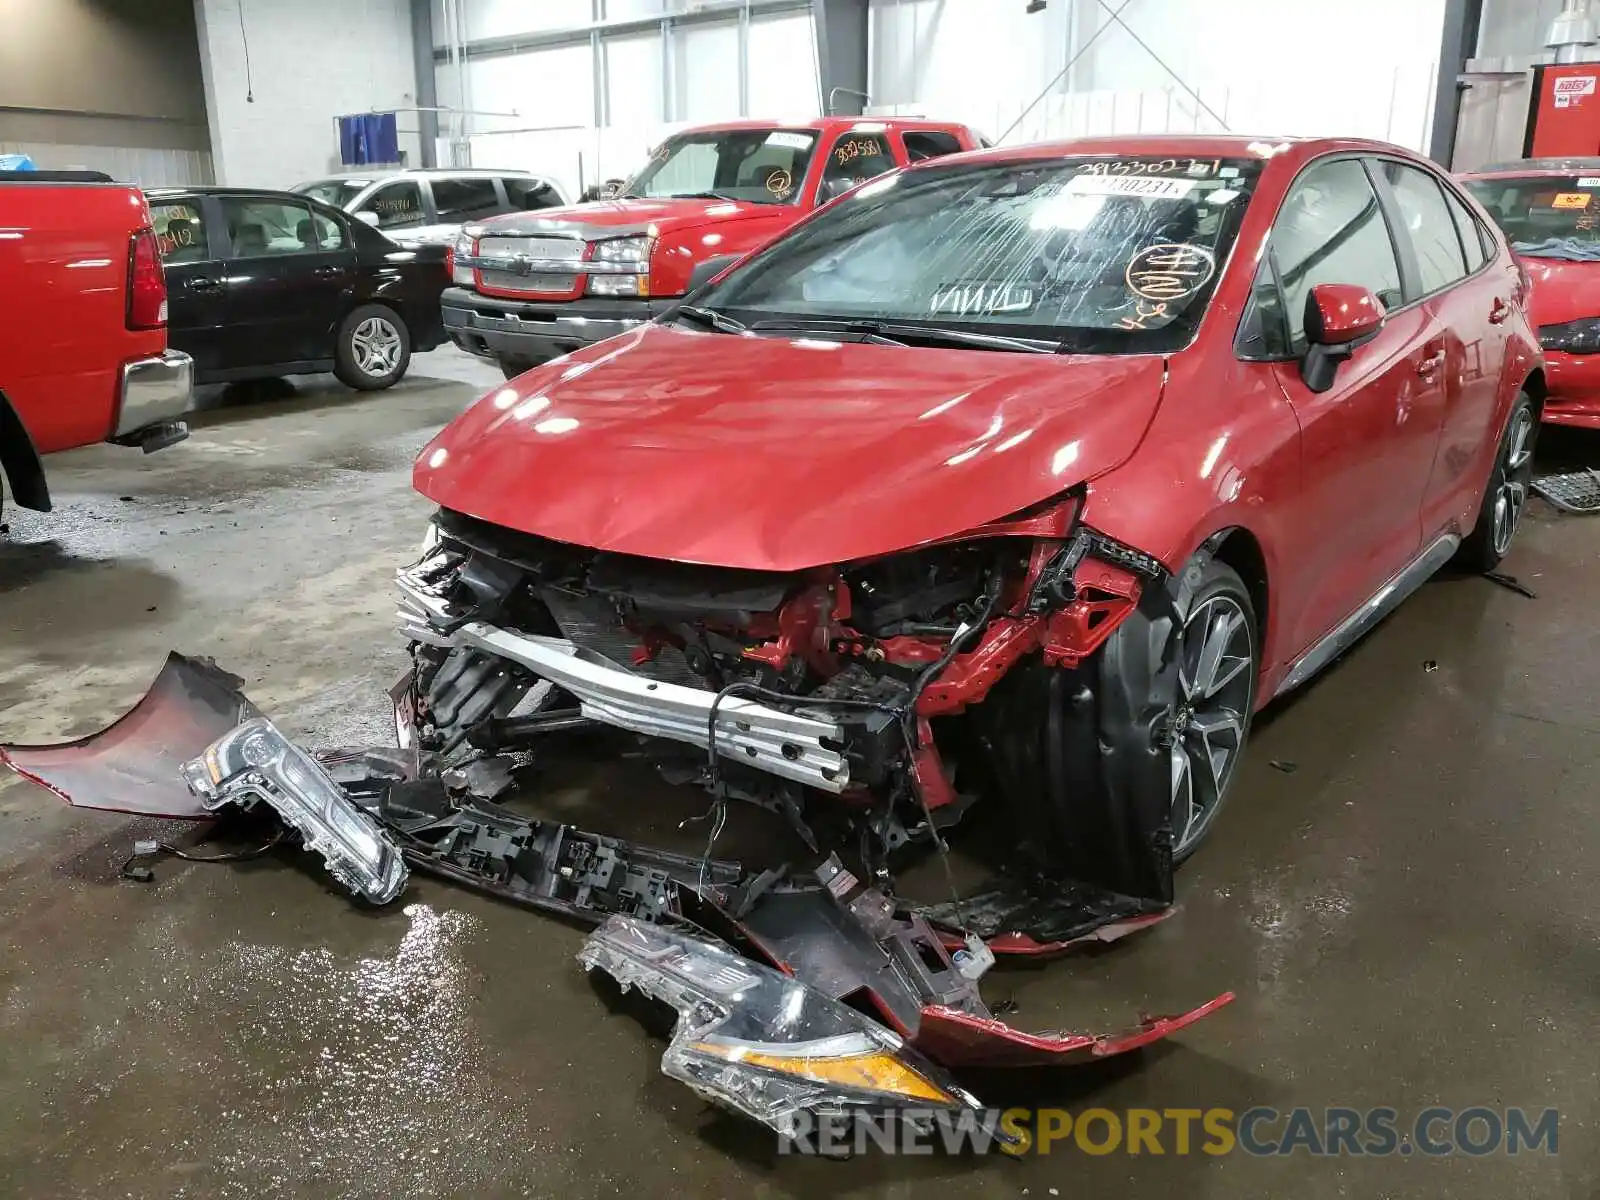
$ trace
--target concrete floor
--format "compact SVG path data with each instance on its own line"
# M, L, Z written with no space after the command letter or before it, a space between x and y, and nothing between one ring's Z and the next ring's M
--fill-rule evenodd
M292 854L228 868L161 861L154 886L117 882L117 863L150 824L74 811L19 781L0 786L0 1195L172 1197L826 1196L1095 1196L1600 1197L1600 1051L1597 774L1600 770L1600 524L1538 507L1506 566L1539 592L1534 601L1474 578L1435 581L1317 686L1264 718L1215 839L1179 874L1180 911L1165 924L1104 954L990 976L989 997L1015 996L1022 1027L1110 1026L1236 989L1237 1004L1132 1060L1023 1080L982 1080L986 1099L1077 1107L1392 1106L1409 1115L1430 1104L1561 1109L1558 1156L1340 1159L1055 1154L1022 1162L867 1158L843 1164L780 1159L763 1133L715 1115L657 1069L663 1043L599 1001L573 960L582 932L418 877L396 911L359 912L330 889L316 863ZM291 730L340 741L382 724L381 694L403 662L390 628L390 571L415 545L428 507L408 491L408 462L427 437L498 376L447 352L419 359L408 382L390 393L356 397L327 380L300 380L292 398L218 397L187 444L150 458L102 447L53 458L55 514L9 513L11 538L0 542L0 730L7 739L46 740L94 731L135 701L172 647L217 657ZM602 808L645 795L666 814L701 805L616 775L612 763L562 793ZM1600 459L1600 437L1567 450Z

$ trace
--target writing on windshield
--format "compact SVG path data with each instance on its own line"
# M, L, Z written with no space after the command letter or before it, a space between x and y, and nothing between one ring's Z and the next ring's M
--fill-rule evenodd
M705 302L753 322L773 315L956 325L1016 337L1047 339L1087 350L1144 351L1186 344L1209 300L1261 170L1257 160L1133 157L933 166L883 178L860 191L727 276Z

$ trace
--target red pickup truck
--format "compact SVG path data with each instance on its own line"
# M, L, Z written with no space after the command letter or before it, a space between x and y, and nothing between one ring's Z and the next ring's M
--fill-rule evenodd
M499 361L508 379L543 361L632 328L676 304L697 279L696 267L710 261L729 262L768 242L827 201L893 168L986 144L966 126L911 118L870 119L831 117L796 123L745 120L685 130L665 140L644 168L606 201L506 215L466 226L452 248L452 286L442 296L444 324L452 341L463 350Z
M143 448L147 453L182 440L189 430L179 418L191 407L192 364L188 355L167 349L167 290L149 209L141 191L94 172L0 172L0 366L0 467L16 504L45 512L52 507L40 456L103 441Z

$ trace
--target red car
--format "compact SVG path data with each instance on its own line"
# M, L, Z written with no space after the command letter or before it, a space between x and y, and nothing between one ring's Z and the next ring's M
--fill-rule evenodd
M716 727L712 763L781 811L814 813L821 792L868 813L885 849L956 818L975 796L1006 804L1050 868L1131 896L1165 892L1171 862L1192 852L1221 809L1256 710L1311 678L1450 559L1487 570L1507 552L1524 505L1545 381L1517 263L1481 209L1428 160L1369 141L1125 137L995 149L920 164L869 183L739 264L658 321L538 368L481 400L435 438L415 465L415 487L439 506L431 554L407 586L426 746L458 745L499 710L488 696L460 704L463 677L500 687L552 680L592 719L703 748Z
M1527 270L1532 285L1529 309L1545 353L1549 396L1542 413L1544 422L1600 429L1600 231L1600 159L1533 159L1494 165L1460 178L1499 225Z
M460 348L497 361L509 378L543 361L635 327L673 306L691 286L696 267L711 260L729 261L765 243L833 197L894 167L976 147L978 136L964 126L912 118L826 118L797 122L741 121L680 131L662 143L644 167L609 200L502 216L467 226L453 248L453 280L443 297L445 329Z

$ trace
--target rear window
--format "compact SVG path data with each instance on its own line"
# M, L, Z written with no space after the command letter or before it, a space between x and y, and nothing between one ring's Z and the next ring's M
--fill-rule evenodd
M176 264L206 260L209 256L207 234L199 204L192 201L151 203L152 220L162 262Z
M1600 173L1589 175L1510 177L1466 181L1466 186L1500 226L1518 252L1535 256L1600 258Z

